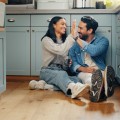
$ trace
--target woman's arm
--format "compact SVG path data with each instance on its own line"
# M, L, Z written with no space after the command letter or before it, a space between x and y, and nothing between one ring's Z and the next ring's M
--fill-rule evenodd
M58 44L54 43L52 39L48 37L43 38L42 43L45 48L52 53L59 55L63 55L62 56L66 54L67 52L68 54L68 51L72 46L75 40L73 39L72 35L68 35L68 36L65 41L64 43L60 44Z

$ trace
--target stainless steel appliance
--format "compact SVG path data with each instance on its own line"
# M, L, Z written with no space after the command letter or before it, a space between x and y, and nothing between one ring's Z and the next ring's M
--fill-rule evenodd
M74 10L76 8L95 8L95 0L73 0L73 6Z

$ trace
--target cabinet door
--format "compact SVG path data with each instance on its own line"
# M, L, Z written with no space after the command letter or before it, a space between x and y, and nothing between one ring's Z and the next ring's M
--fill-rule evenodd
M76 20L77 25L78 25L80 21L83 16L90 16L96 20L99 24L99 26L111 26L112 21L111 16L111 14L72 14L71 17L71 25L72 23L72 22L75 18Z
M6 30L7 34L6 35L6 52L7 56L6 60L7 75L30 75L30 27L7 27Z
M117 49L116 56L116 73L119 78L120 78L120 50Z
M117 23L117 26L120 26L120 13L118 13L116 17L118 18L116 18L117 22L116 20Z
M47 30L47 27L32 27L31 30L31 75L39 75L42 63L42 52L41 39L45 34Z
M6 88L6 72L5 67L6 69L5 64L6 64L5 61L5 55L6 57L5 52L5 39L1 38L1 34L0 36L0 93L3 92Z
M48 28L49 27L32 27L31 30L31 75L39 75L40 74L40 70L42 65L42 52L41 39L45 34ZM69 26L67 31L69 35L70 30L70 27Z
M102 36L106 37L109 41L109 46L106 59L106 65L111 65L112 64L112 60L111 55L112 51L111 38L111 27L99 27L96 32L96 34Z
M67 26L70 26L70 15L64 14L53 14L49 15L47 14L45 15L31 15L31 26L39 27L37 26L46 27L44 26L48 27L48 25L51 19L55 16L60 16L64 18L65 18L66 22L67 22Z
M116 38L116 43L117 49L120 49L120 27L117 27L117 31Z

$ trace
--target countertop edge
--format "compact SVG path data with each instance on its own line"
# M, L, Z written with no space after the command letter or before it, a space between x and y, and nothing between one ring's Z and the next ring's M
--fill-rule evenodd
M99 13L100 14L109 14L107 13L113 14L118 13L120 10L120 6L115 9L66 9L58 10L60 9L56 10L45 10L31 9L27 8L29 9L11 9L13 8L10 9L6 8L6 14L45 14L52 13L50 14L55 13L60 13L63 14L61 13L68 14L66 13L71 14L77 14L82 13L80 14L84 13L82 14L86 13L90 14L89 13L95 14Z

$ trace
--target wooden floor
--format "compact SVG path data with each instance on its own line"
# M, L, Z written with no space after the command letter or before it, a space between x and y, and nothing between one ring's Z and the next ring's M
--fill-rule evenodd
M7 89L4 93L0 95L0 120L120 120L120 88L116 88L115 93L111 98L107 99L107 101L98 103L93 103L88 100L90 99L81 98L81 100L77 100L66 97L62 92L53 91L41 90L29 90L28 88L28 84L30 79L34 79L34 77L29 77L31 78L25 77L7 77ZM35 77L35 79L40 79L37 77Z

